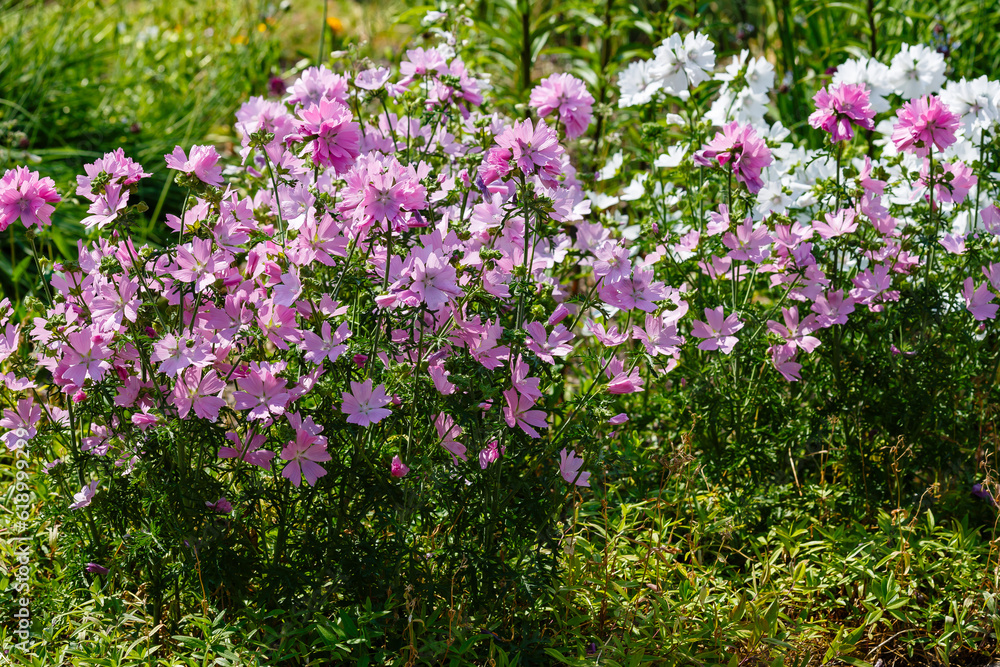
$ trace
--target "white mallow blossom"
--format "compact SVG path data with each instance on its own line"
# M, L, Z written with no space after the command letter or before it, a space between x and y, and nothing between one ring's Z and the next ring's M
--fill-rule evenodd
M650 75L659 80L662 90L669 94L680 95L687 92L688 84L688 78L684 68L684 62L676 56L678 51L683 52L683 42L677 33L671 35L652 51L654 57L649 66Z
M925 95L937 93L945 81L945 64L943 55L928 47L920 44L912 46L904 43L900 52L892 59L889 74L894 90L906 100Z
M624 163L624 159L622 151L618 151L610 157L602 168L595 177L595 180L600 181L611 179L615 176Z
M682 64L691 86L695 86L710 79L709 73L715 68L715 58L714 45L708 37L699 32L697 33L689 33L684 37L683 50L677 52L678 59Z
M717 74L714 79L724 82L723 91L731 88L733 83L740 79L744 80L752 92L757 95L767 95L773 87L775 78L774 66L764 58L749 59L749 50L743 49L739 56L734 58L724 71Z
M652 60L631 62L619 76L619 109L648 103L659 90L686 99L689 95L689 86L695 86L710 79L709 72L715 68L714 44L702 33L689 33L683 37L676 33L671 35L655 48Z
M645 104L650 101L655 93L661 89L662 82L651 74L651 61L640 60L631 62L619 76L619 108L623 108Z
M780 214L785 213L788 207L792 202L791 198L782 191L781 179L778 179L776 174L767 173L768 179L765 184L757 194L756 203L756 214L762 218L765 218L773 212Z
M775 75L773 66L763 58L750 59L748 50L743 50L726 68L724 72L717 73L715 79L724 82L718 96L705 117L716 126L722 126L734 120L743 124L750 124L759 129L767 130L768 126L764 119L769 92L773 86Z
M964 78L957 82L949 81L941 92L940 97L961 119L965 135L970 140L978 142L982 130L990 131L1000 118L1000 82L988 80L985 75L969 82Z
M649 176L649 172L643 172L633 177L629 185L624 189L620 195L621 201L633 201L639 199L645 195L645 183Z
M843 84L865 84L870 96L870 104L875 113L883 113L890 110L890 105L886 98L893 90L893 85L890 79L890 68L877 60L863 57L856 60L848 60L839 66L833 76L831 83L835 86Z
M682 163L687 151L685 147L681 145L669 146L666 153L659 155L654 162L654 166L658 168L674 168L678 166Z
M764 116L767 110L766 105L768 99L766 95L754 93L750 88L744 88L734 95L730 90L723 89L704 117L714 125L720 127L734 120L742 124L749 124L759 129L767 130L767 124L764 120Z

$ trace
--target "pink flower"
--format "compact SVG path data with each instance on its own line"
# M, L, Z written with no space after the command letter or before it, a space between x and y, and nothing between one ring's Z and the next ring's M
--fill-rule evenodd
M485 470L489 465L499 459L499 458L503 452L498 447L498 441L493 440L479 452L479 460L481 469Z
M697 337L705 339L697 347L702 350L720 350L726 354L730 354L738 340L734 334L744 326L735 313L725 318L723 308L721 306L715 309L704 308L704 313L708 323L697 320L693 321L692 334Z
M178 170L184 173L192 174L205 183L217 187L221 187L223 183L221 166L217 164L219 156L214 146L192 145L189 158L180 146L175 146L173 153L165 156L165 160L168 168Z
M712 141L694 155L694 162L701 166L710 166L713 158L722 166L731 163L730 167L739 182L746 184L750 193L758 193L763 186L760 171L772 163L773 159L770 151L751 125L741 126L738 122L734 121L723 127L722 132L717 132Z
M973 172L972 168L959 161L952 163L944 163L940 165L942 173L936 174L934 179L935 201L940 202L952 202L958 204L963 202L977 182L977 178ZM927 187L929 172L929 160L925 160L921 168L919 181L922 186Z
M1000 210L994 203L980 210L980 216L986 231L991 234L996 235L1000 235Z
M644 381L641 376L639 368L634 366L631 370L626 371L624 367L624 361L616 357L611 360L605 370L605 374L609 379L607 390L610 394L620 395L638 392L643 390Z
M513 386L520 394L534 402L542 399L542 394L539 388L540 384L540 378L528 376L529 368L527 364L523 361L523 357L519 355L516 362L513 366L511 372Z
M309 138L313 140L313 162L319 165L329 166L339 173L346 172L354 163L360 152L361 133L359 124L353 121L353 117L348 107L337 101L324 98L317 103L312 104L300 112L301 119L300 128L301 136L294 136L296 140Z
M254 434L251 430L243 440L236 432L230 431L225 434L225 438L233 443L237 447L219 447L218 458L237 458L270 472L270 462L275 452L259 448L266 443L267 437L263 434Z
M80 388L88 378L96 382L100 380L111 366L107 359L112 356L111 350L105 345L103 336L92 334L91 328L86 328L80 331L67 334L67 342L62 348L64 355L61 365L62 372L56 374Z
M555 356L563 357L570 353L573 349L570 342L575 336L560 324L554 327L551 334L546 334L545 327L541 323L533 321L524 327L529 336L525 341L526 348L534 353L542 360L549 364L555 364Z
M869 103L869 94L865 84L844 84L830 87L829 92L825 86L813 98L817 109L809 118L809 122L812 127L823 130L831 134L831 139L833 143L854 138L853 125L871 131L874 127L873 119L875 114Z
M385 392L384 385L379 385L373 389L373 381L369 378L362 383L351 382L351 393L342 392L343 402L341 408L342 412L348 415L346 422L365 427L374 424L391 415L391 410L385 408L391 401Z
M810 309L818 315L816 322L817 328L826 328L838 324L845 324L850 314L854 312L855 300L849 296L845 298L842 289L817 297Z
M996 317L999 306L993 303L994 294L989 291L986 282L980 285L975 289L972 277L968 277L964 282L962 294L965 300L967 309L974 317L977 321L991 320Z
M810 353L820 345L820 340L809 334L819 328L816 315L809 315L800 323L799 318L798 307L782 308L784 325L772 320L768 320L767 325L768 330L782 338L793 349L797 347L803 349L806 353Z
M73 500L74 502L69 505L69 509L76 510L89 506L96 492L99 481L95 479L87 485L83 486L80 492L74 494Z
M455 440L462 435L462 429L460 425L455 424L452 417L443 412L438 414L434 421L434 425L441 442L441 446L448 451L452 456L453 462L457 465L457 459L467 460L465 445Z
M533 126L531 119L525 119L504 130L495 140L498 146L510 152L510 158L525 175L537 174L545 184L554 188L557 184L556 178L562 173L562 159L564 151L554 130L547 125L544 120L540 120Z
M247 418L251 420L260 420L265 419L272 415L278 416L283 415L291 397L286 390L287 381L274 376L269 368L252 368L248 376L237 380L237 385L241 391L234 392L235 408L239 410L250 410Z
M386 223L384 228L407 228L406 222L410 212L426 209L426 190L413 166L403 167L395 157L385 157L378 153L369 153L362 156L345 176L346 185L342 193L342 198L337 211L351 218L354 224L350 230L354 236L366 232L374 224Z
M285 101L290 104L306 107L319 103L323 100L335 100L346 104L348 97L348 83L346 78L329 70L325 65L307 68L293 84Z
M18 167L7 171L0 180L0 231L4 231L11 223L20 218L23 225L29 228L34 224L40 232L44 227L51 224L51 216L54 209L53 204L62 200L55 189L54 181L49 177L39 178L39 174L31 171L26 167Z
M227 514L231 513L233 508L230 502L223 496L214 502L206 501L205 504L208 509L216 513Z
M529 105L537 110L540 117L545 117L554 111L558 112L561 121L566 127L566 137L572 140L585 132L591 120L594 99L587 90L584 82L568 74L554 74L544 79L532 90Z
M534 403L530 398L523 396L513 387L503 392L505 400L504 415L507 424L512 428L519 427L532 438L540 438L539 434L533 427L544 428L548 426L546 412L539 410L532 410Z
M311 331L303 331L300 349L305 352L304 359L310 363L321 364L326 360L335 363L340 356L347 350L347 345L342 343L352 335L346 322L340 324L335 332L331 332L331 325L329 321L324 321L321 328L322 337Z
M226 383L218 377L217 372L213 369L203 376L200 370L196 368L189 368L179 376L170 400L178 410L178 417L184 420L192 409L198 417L214 422L217 420L219 411L226 403L219 395L225 389Z
M823 214L827 222L813 221L813 228L822 238L827 240L841 236L856 231L858 224L856 221L856 213L854 209L840 209L836 212Z
M593 320L589 320L587 325L592 335L606 347L615 347L627 341L629 337L629 331L619 332L617 326L614 325L605 330L604 326Z
M18 401L16 410L4 409L4 416L0 421L0 427L10 430L0 438L10 450L23 449L29 441L37 435L35 424L41 419L41 406L34 404L33 398L29 397Z
M942 151L956 141L955 133L960 123L959 117L944 103L937 96L931 95L912 99L896 111L898 119L891 136L893 143L898 151L909 151L920 157L926 157L933 146Z
M583 459L577 456L575 451L567 452L566 448L563 448L560 453L560 474L567 483L588 487L590 486L589 479L591 473L579 471L583 464Z
M411 469L402 462L398 455L395 455L392 460L390 470L391 476L399 478L404 477Z
M413 261L412 278L413 282L409 290L418 297L420 301L426 304L428 309L432 311L439 311L448 303L449 299L463 296L464 292L457 284L457 273L455 267L445 261L438 255L432 251L425 260L417 256Z
M776 345L769 348L772 360L772 364L787 381L792 382L800 380L801 364L795 362L796 348L792 345Z
M319 478L324 476L328 473L319 463L331 460L331 456L327 450L326 438L322 436L311 434L307 431L296 429L296 440L287 444L283 449L280 455L282 459L288 461L282 470L282 476L288 479L295 487L299 487L303 476L310 486L314 486Z
M383 67L377 67L368 69L361 72L355 77L354 83L360 88L371 91L376 91L382 89L388 81L390 77L390 69Z
M673 356L677 355L679 351L679 346L683 344L685 340L683 336L678 335L675 319L665 321L662 315L646 314L645 319L645 329L638 326L633 326L633 337L642 342L648 354L655 356L662 354Z
M958 255L964 254L966 250L966 239L964 235L958 234L946 234L937 242L950 253Z
M215 273L224 269L228 266L228 253L222 251L212 252L213 244L211 240L198 238L193 238L190 251L185 245L177 247L176 263L178 268L172 274L173 279L186 283L195 283L195 292L200 292L215 282L216 278Z
M850 291L850 296L858 303L867 305L872 312L879 312L884 309L883 302L899 300L899 292L889 290L892 284L892 278L887 265L880 264L857 275L852 281L856 287Z
M748 261L759 263L765 260L770 253L769 245L772 239L765 224L761 224L754 228L752 219L748 216L742 224L737 227L735 232L726 232L722 239L723 244L732 251L726 256L732 260Z
M443 395L450 395L455 392L456 386L448 380L450 374L441 363L429 365L428 370L437 391Z

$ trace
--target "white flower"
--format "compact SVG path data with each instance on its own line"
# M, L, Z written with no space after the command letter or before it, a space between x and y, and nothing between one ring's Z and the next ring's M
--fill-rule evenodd
M785 212L791 203L791 198L783 192L780 182L776 182L769 179L757 194L757 209L758 215L763 219L773 212L781 214Z
M607 180L614 177L623 164L624 163L623 154L620 150L610 157L602 168L595 177L595 180L600 181Z
M630 63L620 75L618 80L620 93L619 108L623 108L645 104L650 101L655 93L661 88L662 84L660 80L652 75L650 71L650 62L641 60Z
M885 97L892 92L893 86L890 80L889 67L874 59L860 58L846 61L838 67L832 78L832 85L851 84L865 84L870 94L870 104L875 113L883 113L891 108Z
M683 44L679 35L673 34L653 50L654 57L649 66L650 75L660 80L662 89L669 94L679 95L682 91L686 91L688 86L688 79L685 71L683 58L684 50Z
M722 91L704 117L715 125L720 127L734 120L742 124L750 124L757 128L766 129L767 125L764 121L767 99L766 95L754 93L750 88L744 88L735 95L730 91Z
M941 92L940 97L961 119L966 137L977 142L982 131L990 129L1000 118L998 107L1000 103L1000 83L988 80L985 75L969 82L964 78L957 82L949 82Z
M679 166L687 152L686 147L679 145L669 146L666 153L660 155L654 162L654 166L660 168L673 168Z
M923 45L913 45L903 44L902 49L892 60L889 72L890 80L895 91L907 100L924 95L936 93L945 82L945 64L943 55Z
M621 201L633 201L638 199L645 195L645 182L648 178L650 172L644 172L635 176L630 183L620 195Z
M587 195L593 207L597 210L603 210L618 203L620 198L599 193L588 192Z
M775 76L775 71L773 65L764 58L757 58L749 61L747 67L745 79L752 92L758 95L765 95L773 88Z
M678 51L677 55L683 66L692 87L696 86L702 82L707 81L710 77L707 73L715 68L715 58L714 45L707 36L699 33L689 33L685 36L683 44L683 51Z

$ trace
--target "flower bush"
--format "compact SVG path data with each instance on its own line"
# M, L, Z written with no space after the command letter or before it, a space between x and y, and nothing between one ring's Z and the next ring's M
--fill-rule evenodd
M50 509L79 548L78 567L125 585L146 583L156 615L180 586L225 607L259 596L270 602L443 594L459 584L480 607L527 603L555 569L556 523L572 492L595 486L620 449L637 440L654 452L674 433L687 433L719 475L760 477L802 432L812 446L843 418L838 442L856 442L864 493L903 492L911 482L864 445L905 437L923 457L913 471L945 466L948 449L925 447L943 427L924 400L943 401L939 387L905 386L912 376L970 379L993 368L1000 264L993 262L1000 225L992 169L1000 92L992 82L949 82L922 55L915 79L871 60L845 66L816 96L810 124L826 141L819 151L793 146L782 124L764 120L774 69L744 52L722 71L704 35L666 39L650 61L630 64L619 79L622 120L634 109L651 121L596 174L579 174L563 140L585 134L595 103L582 81L563 73L542 81L529 98L539 117L509 118L488 109L487 87L448 45L408 50L396 78L387 68L309 68L281 101L253 98L236 114L242 149L228 167L212 146L177 147L165 160L190 193L184 211L167 222L177 241L163 248L135 245L128 231L145 206L130 199L147 172L119 150L89 165L75 193L91 202L84 224L98 229L98 240L54 268L49 302L30 323L14 324L4 304L5 444L43 458L67 505ZM45 227L56 199L51 186L21 167L0 180L3 221ZM954 437L969 437L981 422L966 410L945 424ZM917 410L883 415L875 432L868 413L892 399ZM894 93L907 99L893 119L879 99ZM950 386L955 400L974 400L961 383Z

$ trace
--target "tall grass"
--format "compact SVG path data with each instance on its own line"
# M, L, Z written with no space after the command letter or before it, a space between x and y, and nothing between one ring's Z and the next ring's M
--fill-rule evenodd
M264 94L269 76L278 63L280 49L275 34L276 16L267 14L273 6L251 0L199 3L186 0L53 2L0 0L0 122L14 121L7 149L0 148L0 167L31 161L42 175L52 177L65 200L54 216L53 246L41 249L45 255L73 257L75 241L85 232L78 223L84 207L74 199L75 177L82 165L119 146L155 174L138 194L150 207L150 215L139 233L157 240L164 211L178 207L182 196L170 187L161 157L176 145L227 141L229 124L239 103L251 94ZM20 298L35 291L39 284L23 229L11 228L9 244L0 256L0 287L5 295Z

